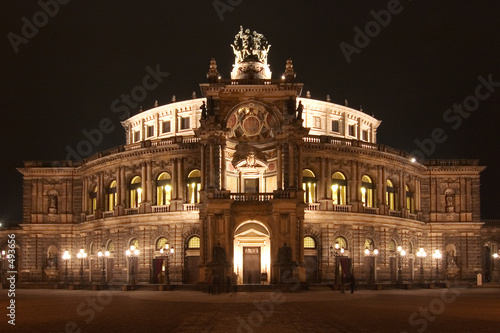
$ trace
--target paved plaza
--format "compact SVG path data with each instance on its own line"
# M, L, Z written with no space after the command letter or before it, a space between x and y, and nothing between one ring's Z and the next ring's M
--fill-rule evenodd
M500 332L500 288L386 290L382 291L362 290L352 294L329 290L292 293L272 292L244 292L215 295L192 291L144 291L32 290L22 289L16 291L16 325L12 326L7 323L9 319L5 314L9 301L7 290L1 290L0 306L2 313L0 327L0 332L180 332L403 332Z

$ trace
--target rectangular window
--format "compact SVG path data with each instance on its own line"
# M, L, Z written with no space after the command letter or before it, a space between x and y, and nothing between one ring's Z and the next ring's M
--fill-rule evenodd
M167 133L171 132L171 122L169 121L163 121L162 124L162 133Z
M349 135L355 137L356 135L356 125L349 125Z
M188 129L190 128L190 118L188 117L184 117L186 118L181 118L181 122L180 127L181 130Z
M332 120L332 131L335 132L340 132L339 129L339 121L337 120Z
M154 126L147 126L147 137L150 137L154 136Z
M367 130L363 130L362 133L362 140L366 141L370 141L368 139L368 132Z
M320 129L321 127L321 121L320 117L313 117L314 121L314 128L316 128Z
M140 131L135 131L133 137L133 141L135 142L139 142L140 140Z

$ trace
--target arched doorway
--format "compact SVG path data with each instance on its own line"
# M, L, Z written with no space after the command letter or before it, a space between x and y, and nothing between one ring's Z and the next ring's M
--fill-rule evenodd
M234 244L234 271L237 275L237 284L268 284L270 281L270 257L271 249L269 229L263 223L256 221L249 221L241 224L235 229Z

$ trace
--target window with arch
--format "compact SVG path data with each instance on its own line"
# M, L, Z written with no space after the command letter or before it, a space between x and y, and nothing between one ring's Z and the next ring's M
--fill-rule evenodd
M110 254L113 254L115 250L114 245L114 244L111 240L109 241L108 242L106 248L108 252L109 250Z
M97 193L98 189L97 186L94 186L90 192L89 195L90 210L91 214L94 214L97 208Z
M392 181L388 179L386 181L386 203L389 207L390 210L395 210L395 189Z
M142 189L141 185L142 181L140 176L136 176L134 177L133 177L130 183L130 208L138 208L142 201Z
M168 205L170 204L171 196L171 175L166 172L162 172L157 178L156 184L157 188L157 205Z
M340 236L335 239L335 244L339 244L339 248L342 249L346 250L348 249L347 242L346 238Z
M190 172L188 176L187 183L188 202L191 203L199 203L200 198L199 197L199 192L201 188L201 174L200 170L196 169Z
M165 249L168 242L167 238L163 237L161 237L157 239L155 249L156 247L156 251L160 251L160 249Z
M414 251L413 253L414 249L413 244L410 240L408 246L408 254L414 254Z
M373 197L374 193L373 188L374 190L374 185L372 180L370 176L364 175L363 174L362 178L361 189L361 200L363 204L364 207L374 207L374 201Z
M375 250L374 249L374 243L372 239L368 238L366 239L365 240L364 247L365 251L367 249L371 251Z
M406 198L406 209L407 209L409 213L414 213L415 209L415 201L414 194L410 189L409 185L406 184L405 186Z
M92 255L96 255L96 247L94 242L92 242L89 247L89 254Z
M108 207L108 211L113 211L115 206L117 205L117 183L114 179L110 184L107 190Z
M197 236L193 236L189 238L187 245L188 245L188 249L199 249L200 247L200 238Z
M316 247L316 242L314 238L310 236L306 236L305 238L304 236L304 248L309 249L315 249Z
M134 246L134 250L135 249L139 250L139 241L136 238L132 239L129 243L129 247Z
M347 197L346 193L347 183L346 178L343 173L339 172L335 172L332 176L332 186L331 184L332 192L332 196L333 204L336 205L345 205L347 204L346 197Z
M303 184L302 184L304 192L304 202L309 204L311 203L315 203L316 201L316 191L317 181L315 175L312 171L308 169L304 169L303 172Z
M389 243L389 250L391 253L395 253L397 248L396 243L392 238Z

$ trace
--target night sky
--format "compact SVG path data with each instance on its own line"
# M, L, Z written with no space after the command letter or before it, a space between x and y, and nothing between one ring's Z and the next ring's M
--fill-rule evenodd
M498 1L402 1L399 5L394 1L261 1L252 0L190 1L63 1L55 11L54 0L41 0L50 5L51 16L39 12L43 9L37 1L4 0L0 2L1 30L0 56L2 61L0 76L2 126L0 131L2 186L0 193L0 219L4 222L22 220L22 176L15 170L28 160L64 160L67 155L67 146L75 149L84 136L82 131L96 129L103 118L111 119L116 129L105 135L101 143L93 148L92 154L124 143L124 131L120 124L120 113L112 112L111 103L141 84L149 66L170 73L157 88L150 91L141 103L144 109L150 109L156 100L165 105L175 94L178 101L191 98L193 90L200 96L199 83L205 82L210 59L215 56L222 78L229 78L234 56L230 46L241 25L264 34L272 46L269 57L273 78L279 78L284 70L286 59L292 57L298 81L305 83L303 97L308 89L313 98L323 100L330 93L333 102L343 104L347 97L350 107L359 108L381 120L377 142L410 152L419 149L415 140L429 140L436 128L441 128L447 138L425 154L426 158L457 158L478 159L489 168L482 174L482 218L500 218L497 212L500 164L497 150L500 139L500 131L498 127L500 98L500 26ZM379 14L385 28L375 22L374 13L389 8L390 16ZM481 80L493 81L492 86L479 88L481 99L474 97ZM461 113L446 110L467 102ZM355 36L368 27L369 39ZM39 26L36 32L27 28L35 19ZM340 45L350 53L348 62ZM132 110L132 115L140 111L138 107Z

